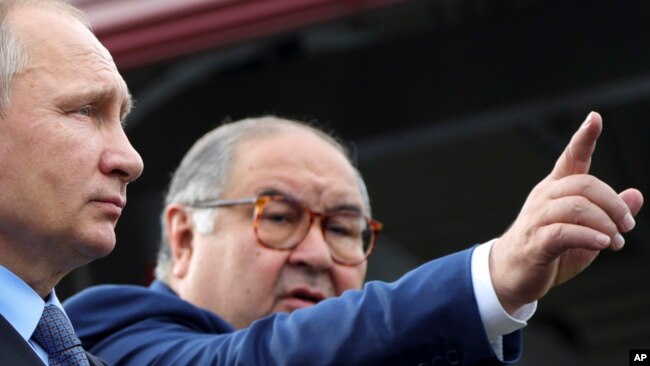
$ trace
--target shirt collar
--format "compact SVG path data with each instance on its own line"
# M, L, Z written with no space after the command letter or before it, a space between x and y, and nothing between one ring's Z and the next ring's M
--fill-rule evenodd
M8 269L0 265L0 303L0 313L17 331L26 341L29 341L42 315L45 305L52 304L63 310L63 308L53 289L49 296L47 301L43 300L30 286Z

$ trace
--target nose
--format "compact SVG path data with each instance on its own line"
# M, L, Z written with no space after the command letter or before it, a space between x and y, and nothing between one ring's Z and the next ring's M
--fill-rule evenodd
M304 266L315 272L323 272L328 270L334 263L332 259L329 247L318 224L320 220L316 219L312 224L307 234L300 244L291 251L289 258L289 262L295 265Z
M109 137L107 140L107 145L102 154L100 161L100 169L103 174L110 175L117 175L125 183L131 182L140 176L143 170L143 161L140 155L133 147L129 141L123 129L119 127L109 133Z

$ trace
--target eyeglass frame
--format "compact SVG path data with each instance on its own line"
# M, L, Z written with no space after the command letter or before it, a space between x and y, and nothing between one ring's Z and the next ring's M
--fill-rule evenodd
M320 218L320 228L324 239L330 249L330 256L333 261L341 265L352 267L365 262L375 249L377 236L383 229L382 223L366 215L360 214L359 216L367 222L372 235L372 237L365 254L364 258L358 262L350 263L343 262L335 257L331 249L332 245L327 241L327 237L323 223L328 221L322 219L331 216L335 216L336 213L319 212L311 209L302 202L282 195L274 194L269 194L236 199L216 199L197 201L186 205L190 207L199 208L211 208L228 207L251 204L255 206L253 221L253 228L258 243L264 247L272 250L283 251L289 251L294 249L301 244L309 232L309 228L313 225L315 216ZM309 223L305 232L300 240L286 248L278 248L265 243L260 237L258 231L260 223L260 214L266 204L272 200L285 201L300 207L303 211L309 214Z

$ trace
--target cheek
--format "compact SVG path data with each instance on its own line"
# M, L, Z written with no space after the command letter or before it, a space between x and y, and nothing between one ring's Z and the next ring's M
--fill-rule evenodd
M229 296L239 302L241 307L252 306L259 307L261 311L265 311L268 307L272 306L271 301L276 290L282 269L287 259L287 254L283 252L271 251L260 246L253 235L239 235L238 240L232 237L222 238L223 241L216 240L208 245L206 250L199 254L199 260L204 273L203 281L207 283L218 283L220 288L225 289Z
M248 269L246 273L248 277L251 286L266 294L266 296L275 292L279 283L282 271L287 261L288 254L285 252L274 251L266 249L256 245L256 248L252 251L247 263Z
M81 193L80 188L89 182L94 170L89 168L90 164L89 157L84 158L74 154L53 153L61 158L50 160L41 164L39 176L41 180L52 187L57 188L66 193ZM97 165L93 163L93 168ZM71 170L70 167L76 167Z
M283 288L283 270L287 264L288 253L269 250L258 246L251 254L251 258L249 258L247 271L243 274L248 282L247 290L251 291L247 294L249 298L253 298L258 302L261 312L270 312L271 307L274 307L278 296Z
M47 133L47 140L38 143L41 148L36 151L32 157L32 161L39 161L34 168L45 182L78 193L80 187L88 184L89 180L98 169L101 155L101 145L98 138L86 128L78 130L71 127L64 128L55 124Z
M345 291L351 289L361 289L365 278L366 268L365 264L355 267L349 267L337 266L332 272L332 281L335 287L336 294L341 295Z

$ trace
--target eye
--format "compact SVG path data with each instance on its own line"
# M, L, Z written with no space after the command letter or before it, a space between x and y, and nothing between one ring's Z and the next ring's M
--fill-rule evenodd
M290 224L295 223L298 219L298 215L293 212L271 212L265 211L261 218L275 224Z
M283 201L269 201L264 207L261 213L261 219L269 223L277 225L292 225L300 221L304 217L304 212L298 207Z
M331 224L327 226L327 228L328 232L336 235L343 236L353 236L353 231L348 228L348 227L337 225L331 225Z
M326 229L329 234L335 235L343 237L348 237L355 238L359 237L362 229L362 225L360 219L358 215L352 214L338 214L336 215L332 215L327 222Z
M92 117L93 115L93 106L91 105L85 105L77 110L77 113L84 116L88 117Z

